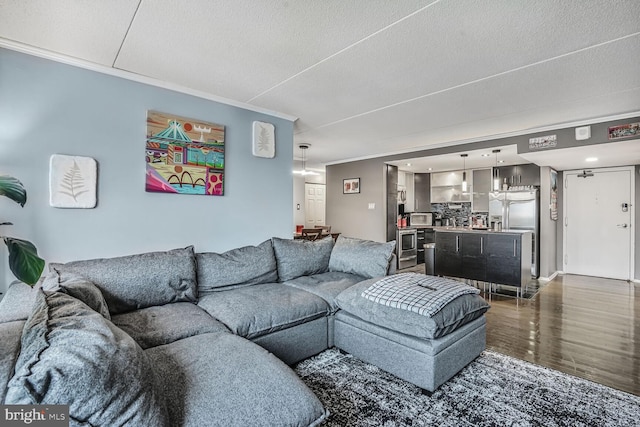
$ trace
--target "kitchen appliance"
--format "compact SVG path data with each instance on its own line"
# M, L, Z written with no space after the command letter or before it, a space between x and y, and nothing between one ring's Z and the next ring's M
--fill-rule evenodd
M397 268L402 269L418 265L417 264L417 229L407 228L405 229L398 229L396 242L397 246Z
M433 214L430 212L417 212L410 214L410 222L411 226L417 227L424 226L433 226Z
M528 189L526 190L515 190L492 192L489 193L489 213L493 227L505 230L525 230L533 232L532 239L532 277L539 278L539 193L538 189Z

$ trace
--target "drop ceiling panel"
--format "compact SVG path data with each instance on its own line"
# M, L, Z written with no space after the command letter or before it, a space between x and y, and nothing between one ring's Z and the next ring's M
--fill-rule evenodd
M142 3L116 63L116 67L242 101L246 101L288 78L431 2L421 1L389 2L385 0L321 1L306 0L302 1L197 0L186 3L179 0L166 0Z
M564 101L554 105L545 105L523 111L514 111L506 115L498 117L493 116L485 119L465 122L461 120L458 124L435 128L418 130L417 132L405 132L401 126L396 126L392 115L384 116L383 112L374 117L361 118L357 123L351 122L327 129L319 129L299 135L295 138L313 143L313 156L311 162L331 163L347 159L353 159L393 153L416 151L446 145L450 145L470 140L495 139L495 135L505 134L554 125L561 127L562 124L590 118L597 119L619 109L618 113L639 111L640 88L623 92L614 95L606 94L599 97L586 98L574 101ZM356 136L359 129L363 134L372 128L379 131L375 137L360 139ZM380 121L390 124L385 127L378 125Z
M298 114L311 126L323 125L348 117L492 76L582 49L586 47L640 31L640 22L633 17L632 6L637 7L637 2L625 2L614 8L607 2L595 2L588 8L579 8L567 2L531 2L523 3L450 1L439 3L378 34L257 98L252 102L266 108L284 108L285 112L304 111L308 114ZM616 25L602 25L603 21Z
M27 1L17 0L0 0L0 37L47 50L111 67L137 8L139 0L111 0L107 1L95 0L31 0Z
M361 146L362 156L370 154L377 141L389 143L388 151L409 148L400 146L399 140L405 135L424 133L435 133L439 129L461 127L471 123L494 120L499 123L503 118L510 120L510 129L499 129L503 132L509 132L598 116L584 114L600 111L600 115L624 113L640 109L640 96L634 100L626 95L631 88L640 88L640 73L634 72L637 68L637 59L640 55L640 36L619 41L614 45L604 46L486 80L471 85L440 93L324 127L322 131L331 133L334 141ZM614 98L619 105L607 110L593 104L593 98L605 99L609 97ZM519 112L529 116L526 122L511 120ZM300 132L297 136L310 139L312 132ZM466 139L462 131L457 136L454 140ZM379 124L390 123L387 127ZM499 133L497 128L492 134Z

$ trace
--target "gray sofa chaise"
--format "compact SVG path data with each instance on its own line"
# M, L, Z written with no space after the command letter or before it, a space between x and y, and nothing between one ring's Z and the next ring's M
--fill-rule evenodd
M335 327L342 312L338 296L365 281L395 272L394 242L380 243L340 236L335 244L331 237L313 242L273 238L258 245L234 249L224 253L195 253L193 247L104 259L79 261L50 265L50 271L33 290L23 283L13 283L0 305L0 402L8 404L69 404L72 425L243 426L255 425L310 426L321 424L328 415L320 402L288 366L334 346Z

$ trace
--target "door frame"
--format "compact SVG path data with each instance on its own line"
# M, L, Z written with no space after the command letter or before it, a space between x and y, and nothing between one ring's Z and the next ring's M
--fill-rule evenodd
M567 254L567 229L565 225L567 209L567 186L569 174L579 174L587 171L596 173L599 172L610 172L629 171L630 183L630 208L630 240L629 263L629 276L627 280L634 281L635 275L635 223L635 166L625 166L623 167L593 168L587 169L570 170L562 171L563 184L562 211L563 214L561 220L563 243L561 265L564 272L564 261Z

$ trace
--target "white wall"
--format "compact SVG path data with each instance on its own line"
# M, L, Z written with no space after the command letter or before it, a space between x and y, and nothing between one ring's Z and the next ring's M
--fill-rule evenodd
M0 48L0 173L18 177L28 189L28 200L24 209L4 197L0 199L0 220L15 222L13 227L2 227L1 233L33 241L42 257L51 262L114 256L194 245L197 251L222 251L245 245L254 245L273 236L291 237L293 185L291 170L293 159L293 123L283 119L14 52ZM225 195L221 197L154 193L145 193L145 139L147 110L155 110L225 125ZM98 163L98 206L94 209L58 209L48 206L49 157L54 153L94 157ZM251 153L252 124L254 120L270 122L276 126L276 158L270 159L253 157ZM3 256L4 271L0 271L0 293L12 279Z
M292 230L295 231L295 225L305 225L305 211L306 207L305 202L305 183L326 184L325 173L319 171L318 175L309 175L305 176L297 175L293 175L293 217ZM301 161L299 165L294 162L294 170L301 170Z

